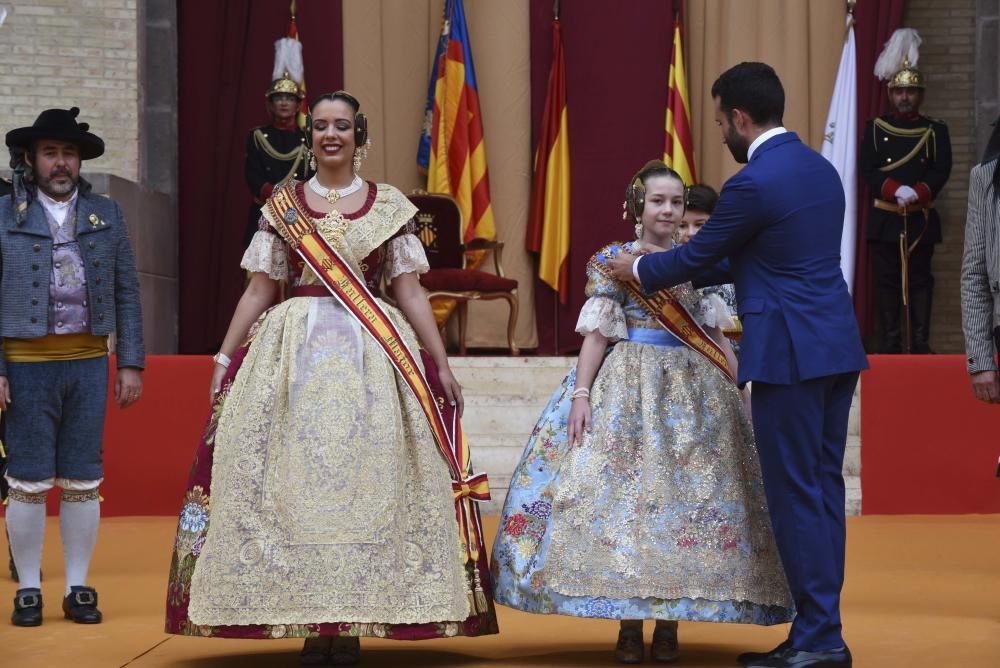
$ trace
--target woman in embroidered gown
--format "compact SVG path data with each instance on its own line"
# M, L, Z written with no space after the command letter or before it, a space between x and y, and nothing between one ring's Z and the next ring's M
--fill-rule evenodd
M619 251L648 252L670 246L675 226L683 211L683 185L676 173L654 160L641 170L628 190L626 208L637 224L638 241L601 249L588 264L587 300L576 327L585 337L577 365L558 388L538 422L513 475L492 552L496 602L530 612L622 620L616 657L627 664L643 659L642 619L657 619L651 652L655 661L671 661L678 658L676 620L773 624L790 621L792 605L770 526L750 422L745 415L737 387L721 367L675 338L603 264ZM725 307L717 297L704 299L688 284L670 292L697 323L725 315ZM713 327L713 338L725 352L725 338Z
M310 108L310 137L318 172L312 181L281 183L262 210L261 225L241 263L253 275L224 340L212 382L213 411L198 449L178 527L169 584L166 631L177 634L249 638L306 637L302 663L352 663L358 660L358 636L412 639L497 633L496 616L488 590L485 550L470 560L459 532L448 465L436 445L425 414L376 341L330 293L277 230L300 210L375 295L384 271L401 310L376 300L398 329L410 350L425 349L424 363L447 422L462 408L461 390L450 371L434 319L416 275L428 269L423 249L409 226L416 209L395 187L363 181L356 175L368 132L357 101L343 91L318 97ZM286 279L291 287L291 298L266 311Z

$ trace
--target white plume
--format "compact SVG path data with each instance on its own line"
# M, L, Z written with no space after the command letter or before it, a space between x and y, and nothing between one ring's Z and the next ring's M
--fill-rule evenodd
M302 54L302 44L297 40L287 37L275 41L275 59L272 80L280 79L287 73L297 83L301 85L304 73L304 68Z
M904 59L909 61L910 67L917 68L919 54L918 50L922 40L916 30L909 28L902 28L896 30L890 37L875 64L874 73L881 81L890 79L903 68Z

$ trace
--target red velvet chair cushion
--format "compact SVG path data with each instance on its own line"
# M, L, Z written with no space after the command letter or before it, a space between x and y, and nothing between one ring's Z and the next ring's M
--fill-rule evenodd
M466 291L493 292L509 292L517 288L518 284L516 280L497 276L493 274L477 270L449 269L433 269L420 276L420 281L424 288L432 292L441 291L461 292Z

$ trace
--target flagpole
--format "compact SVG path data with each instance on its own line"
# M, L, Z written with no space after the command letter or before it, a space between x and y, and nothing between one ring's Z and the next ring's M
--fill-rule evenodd
M560 337L560 314L561 302L558 289L555 294L555 298L553 302L553 351L556 356L560 351L559 343ZM557 23L560 19L560 0L553 0L553 18Z

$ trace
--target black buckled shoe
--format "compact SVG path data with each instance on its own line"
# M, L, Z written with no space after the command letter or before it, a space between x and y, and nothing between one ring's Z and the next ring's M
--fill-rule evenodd
M103 616L97 606L98 598L96 590L90 587L80 586L72 586L70 594L63 599L64 618L70 619L79 624L96 624L101 623Z
M13 625L26 627L39 626L42 624L42 609L43 607L42 596L40 589L34 588L26 588L17 590L14 600L14 609L11 619Z

